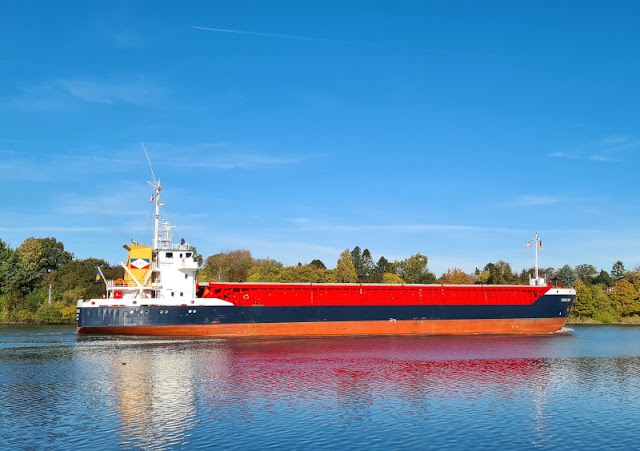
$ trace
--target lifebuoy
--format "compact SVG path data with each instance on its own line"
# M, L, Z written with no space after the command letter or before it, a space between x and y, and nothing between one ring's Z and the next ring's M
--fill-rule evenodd
M249 299L249 295L247 294L246 293L243 297L244 300L248 300Z

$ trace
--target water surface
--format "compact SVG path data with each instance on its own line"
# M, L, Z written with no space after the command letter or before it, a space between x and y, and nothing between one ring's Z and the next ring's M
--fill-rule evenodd
M39 327L0 327L0 443L18 449L139 449L209 449L213 446L224 449L442 449L542 448L561 449L619 449L640 448L640 428L635 427L640 400L640 328L634 327L575 327L567 333L535 336L361 337L278 339L192 339L92 336L77 336L73 328Z

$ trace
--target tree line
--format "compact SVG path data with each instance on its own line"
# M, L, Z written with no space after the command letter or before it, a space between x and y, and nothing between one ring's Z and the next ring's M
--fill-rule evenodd
M14 250L0 238L0 315L3 323L42 324L72 324L75 320L75 310L78 299L100 298L105 292L104 283L96 284L97 267L100 267L105 277L115 279L123 277L125 271L120 267L111 267L106 261L94 258L76 259L73 254L65 250L63 243L53 238L36 238L30 237ZM49 289L51 285L51 302L49 302Z
M320 259L314 259L310 263L287 266L271 258L255 259L249 250L235 250L217 253L205 259L199 256L198 281L298 283L379 283L402 284L529 284L529 279L534 276L534 268L522 269L519 273L512 270L511 265L504 261L491 262L471 273L466 273L458 268L450 268L438 277L428 269L428 257L418 253L402 260L389 261L383 255L375 262L369 249L356 246L341 253L333 269L328 269ZM93 258L77 259L55 238L40 238L30 237L14 250L0 239L0 321L8 323L71 324L75 321L75 310L77 299L100 298L105 293L104 283L95 283L98 266L108 280L124 277L123 268L110 266L105 260ZM557 270L551 267L539 269L539 275L559 287L575 287L577 295L570 319L577 321L624 322L640 313L640 266L628 272L619 260L609 272L584 263L575 267L565 265ZM49 301L49 286L51 286L51 301Z

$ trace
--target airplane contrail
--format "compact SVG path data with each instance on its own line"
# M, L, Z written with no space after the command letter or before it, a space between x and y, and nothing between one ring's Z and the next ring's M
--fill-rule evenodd
M208 28L204 27L192 26L193 29L198 29L200 30L229 33L249 35L279 38L301 40L314 41L319 42L342 43L355 44L355 42L349 41L334 40L328 39L318 38L299 36L280 34L248 31L234 30L223 29L215 28Z

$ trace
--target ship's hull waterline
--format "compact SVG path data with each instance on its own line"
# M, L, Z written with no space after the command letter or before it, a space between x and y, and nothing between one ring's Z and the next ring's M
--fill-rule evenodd
M566 322L566 318L521 318L519 319L455 320L418 320L387 322L381 321L352 321L315 323L237 324L223 324L168 326L133 326L77 327L78 333L88 334L167 336L191 336L228 338L233 337L324 336L353 335L458 335L481 334L526 334L551 333L562 329Z

